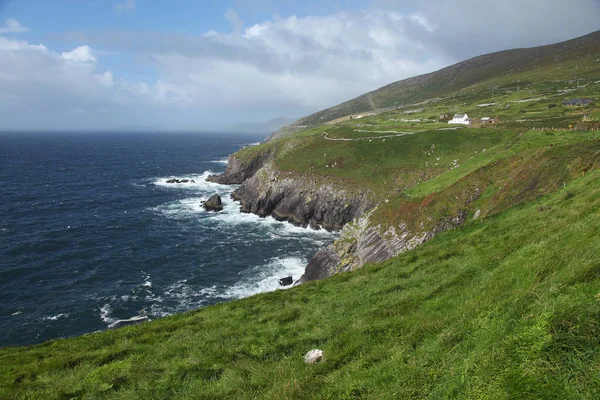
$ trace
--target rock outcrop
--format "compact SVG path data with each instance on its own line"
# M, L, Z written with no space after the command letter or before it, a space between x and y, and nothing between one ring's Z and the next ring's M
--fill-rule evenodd
M279 285L282 286L289 286L293 284L293 277L291 276L286 276L288 277L280 278L278 281Z
M213 195L209 199L202 203L203 206L206 211L211 211L218 212L223 210L222 200L220 196L217 194Z
M166 183L171 184L191 183L195 183L195 181L194 180L186 179L178 179L174 178L166 181Z
M341 230L343 226L364 213L375 205L369 193L357 192L352 192L335 183L302 176L290 176L281 174L272 162L267 162L261 169L250 178L243 182L239 188L234 191L231 197L241 202L241 212L253 213L262 217L271 216L280 221L286 221L299 226L310 226L315 229L322 228L333 231Z
M254 175L264 164L272 159L273 155L270 151L265 151L257 154L256 156L245 159L240 158L234 154L230 155L228 159L228 163L225 173L218 175L212 175L207 178L207 181L222 184L240 184Z
M269 216L301 226L309 226L316 229L322 228L333 231L341 231L341 236L336 242L316 253L307 266L303 275L295 284L322 279L341 272L354 270L368 263L385 261L399 254L412 249L429 240L439 233L463 224L468 216L466 209L458 211L454 217L446 217L436 222L428 221L429 229L425 229L421 223L421 229L411 231L404 223L398 226L384 227L372 224L370 219L376 205L373 195L369 192L363 192L349 189L338 183L323 177L285 173L278 170L269 150L241 160L237 158L235 154L230 156L227 170L221 175L208 177L209 181L225 184L241 184L232 194L232 198L240 202L242 212L253 213L263 217ZM478 198L480 194L478 190L465 200L465 206Z
M445 218L437 222L433 229L411 232L404 223L397 227L390 227L383 232L381 225L374 226L369 223L372 212L367 213L352 223L345 226L341 233L340 237L336 242L321 250L310 260L304 274L300 279L299 284L328 277L341 272L351 271L359 268L368 263L382 262L414 248L431 239L441 232L460 226L466 221L468 214L466 210L461 210L452 218Z

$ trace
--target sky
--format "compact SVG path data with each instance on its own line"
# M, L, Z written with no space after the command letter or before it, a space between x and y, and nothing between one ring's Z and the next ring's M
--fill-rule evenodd
M433 71L474 56L504 49L549 44L581 36L600 29L600 0L539 0L350 0L346 1L202 0L0 0L0 130L116 130L139 129L168 130L215 130L243 122L262 122L279 117L299 118L398 80Z

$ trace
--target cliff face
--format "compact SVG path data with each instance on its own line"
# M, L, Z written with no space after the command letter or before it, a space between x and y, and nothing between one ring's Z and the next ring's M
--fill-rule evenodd
M231 155L225 173L208 177L209 181L225 184L242 184L233 192L232 197L241 203L241 211L256 214L262 217L272 216L278 220L285 221L301 226L309 226L315 229L321 228L334 231L341 230L341 236L335 243L319 251L310 261L299 283L322 279L337 273L354 270L372 262L382 262L411 249L429 240L439 233L463 224L468 216L467 211L458 211L454 217L447 217L437 222L432 229L413 232L404 224L384 230L381 225L374 226L370 221L376 205L370 193L351 191L336 183L328 182L323 178L289 175L280 172L275 165L271 151L265 151L244 159ZM465 206L479 197L478 190L465 201Z
M240 184L253 176L264 164L272 159L273 155L270 151L259 152L256 156L246 159L241 159L236 156L236 154L231 154L228 159L228 165L225 172L219 175L212 175L207 178L208 181L221 184Z
M406 225L402 224L398 228L390 227L383 234L381 226L370 226L370 219L372 212L367 213L352 223L345 226L339 239L334 243L326 248L320 250L310 261L299 283L322 279L337 273L354 270L372 262L382 262L406 251L411 250L442 232L460 226L465 222L468 215L467 211L459 211L454 218L446 218L437 222L433 229L419 232L412 232L407 229Z
M296 225L307 226L335 231L341 229L345 225L361 215L375 205L368 193L352 193L340 186L333 183L328 183L312 178L283 176L277 169L272 162L266 162L253 176L245 181L232 195L234 199L240 201L242 212L253 213L263 217L272 216L278 220L291 222Z

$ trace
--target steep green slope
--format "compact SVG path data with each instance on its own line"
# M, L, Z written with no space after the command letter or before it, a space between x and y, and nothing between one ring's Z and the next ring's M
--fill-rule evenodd
M312 126L349 115L404 105L413 104L437 98L450 96L463 89L475 85L484 85L482 92L488 92L492 86L498 86L497 80L502 79L516 88L537 81L571 78L586 78L590 76L598 76L600 72L600 31L582 37L557 44L526 49L515 49L484 55L467 60L435 72L403 80L388 85L331 108L321 111L299 120L293 125L304 126ZM532 72L534 76L528 77L527 72Z
M447 232L413 251L385 263L287 290L223 304L133 327L23 348L0 349L0 398L42 399L95 398L207 398L291 398L372 399L421 398L488 398L590 399L600 397L600 266L600 173L593 169L552 194L484 220L475 221L458 230ZM323 348L327 361L313 366L304 365L302 356L312 348Z

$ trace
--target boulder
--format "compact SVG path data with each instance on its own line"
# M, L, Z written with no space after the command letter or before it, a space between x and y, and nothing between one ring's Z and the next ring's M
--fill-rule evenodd
M190 183L188 182L195 183L194 180L184 179L178 179L174 178L166 181L166 183L171 184Z
M309 365L314 364L321 361L325 361L325 359L323 351L319 349L313 349L308 352L304 357L304 362Z
M221 197L217 194L215 194L202 204L206 211L213 211L217 212L223 210L223 207Z
M289 277L280 278L278 281L280 286L288 286L293 284L293 277L291 276L287 276Z

